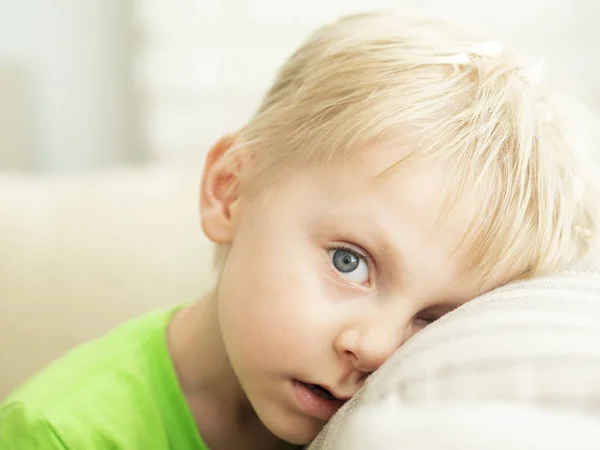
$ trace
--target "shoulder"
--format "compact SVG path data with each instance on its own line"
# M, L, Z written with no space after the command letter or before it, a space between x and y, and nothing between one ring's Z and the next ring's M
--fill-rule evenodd
M55 409L63 410L72 402L80 403L92 400L108 399L113 395L117 399L123 395L122 390L130 390L148 383L148 376L151 369L149 365L157 349L165 339L165 329L168 317L167 313L160 311L126 322L105 335L76 347L36 374L9 396L8 400L19 401L43 410Z
M0 407L0 446L3 450L32 449L66 449L57 434L55 430L45 417L29 409L22 402L10 402Z
M83 426L82 422L72 415L66 414L62 416L50 413L30 404L18 401L13 401L0 406L0 450L22 450L26 449L45 450L90 450L100 448L128 448L118 446L119 442L114 436L95 426L97 424L87 424Z
M161 411L156 403L157 390L156 373L162 364L167 364L165 329L170 316L168 311L161 311L128 322L104 336L75 348L51 365L37 374L16 391L1 405L3 433L8 436L33 435L53 436L58 443L63 443L64 447L49 447L19 444L16 448L74 448L79 449L103 448L107 445L117 448L131 448L126 445L121 447L115 445L133 437L161 432L147 429L150 424L159 424ZM1 450L13 448L0 445Z

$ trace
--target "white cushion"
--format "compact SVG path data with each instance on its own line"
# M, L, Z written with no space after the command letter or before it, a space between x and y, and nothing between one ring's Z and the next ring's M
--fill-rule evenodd
M349 431L348 417L366 407L377 407L395 396L400 409L433 405L439 406L460 402L470 402L483 408L499 401L541 409L549 407L589 414L600 414L600 290L600 271L596 264L586 264L562 274L506 286L470 302L429 327L404 345L389 361L370 377L361 391L337 413L311 446L311 450L342 449L341 437ZM391 423L387 427L407 427L405 422ZM371 443L377 440L375 428L371 427ZM383 421L387 410L382 407L380 416ZM428 420L426 413L421 420Z
M595 417L576 412L550 408L544 409L528 405L491 401L480 403L458 402L407 404L389 399L383 402L367 405L350 416L346 427L335 447L341 450L363 450L367 449L388 450L570 450L596 450L600 448L600 421Z

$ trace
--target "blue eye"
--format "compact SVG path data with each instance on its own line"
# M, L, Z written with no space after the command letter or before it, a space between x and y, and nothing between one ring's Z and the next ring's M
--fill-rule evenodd
M369 268L367 263L363 257L357 253L349 249L339 248L329 249L328 254L332 264L342 277L353 283L360 284L366 284L369 280Z
M343 249L336 249L333 253L332 260L333 258L333 263L337 270L343 273L347 273L352 272L358 268L360 264L360 257L353 252Z

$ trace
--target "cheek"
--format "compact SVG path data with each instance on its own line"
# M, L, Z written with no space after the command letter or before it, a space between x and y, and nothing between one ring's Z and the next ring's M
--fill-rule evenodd
M327 303L323 295L322 267L312 262L315 250L298 240L284 240L271 239L262 242L266 233L241 235L231 250L218 292L220 324L226 346L231 358L246 364L270 366L275 362L285 365L287 360L302 352L308 338L320 334L317 321L327 316L325 309Z

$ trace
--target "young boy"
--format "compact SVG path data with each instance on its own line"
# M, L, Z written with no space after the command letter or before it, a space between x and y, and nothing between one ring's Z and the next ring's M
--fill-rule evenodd
M378 14L347 17L320 29L284 65L254 117L237 133L223 138L209 151L204 172L200 205L203 231L218 247L220 275L217 285L197 303L169 311L160 311L125 324L108 335L79 347L43 371L6 399L0 410L0 449L291 449L311 441L331 416L397 348L425 326L474 297L511 280L556 270L579 260L589 250L596 233L594 166L585 156L596 142L586 139L590 116L544 89L535 70L519 63L495 41L487 41L457 25L407 12L399 15Z

